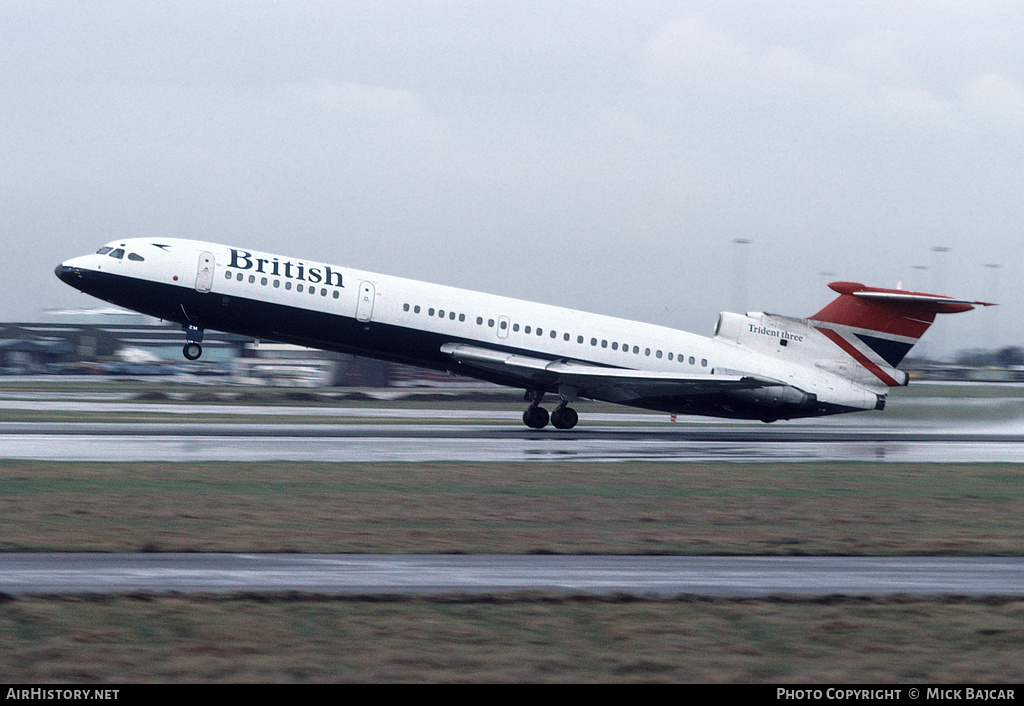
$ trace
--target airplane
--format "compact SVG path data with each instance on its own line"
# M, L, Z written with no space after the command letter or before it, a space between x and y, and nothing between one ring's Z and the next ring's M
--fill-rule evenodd
M181 325L185 338L182 355L190 361L200 358L205 328L434 369L525 390L523 421L530 428L572 429L580 418L571 405L578 399L597 400L678 415L697 415L768 422L884 408L888 389L908 384L908 375L896 367L939 314L964 312L989 303L841 281L828 285L839 296L811 317L797 318L766 313L720 313L712 339L667 327L196 240L153 237L113 241L93 253L64 261L54 271L63 282L101 300ZM558 404L550 414L540 403L546 394L557 395Z

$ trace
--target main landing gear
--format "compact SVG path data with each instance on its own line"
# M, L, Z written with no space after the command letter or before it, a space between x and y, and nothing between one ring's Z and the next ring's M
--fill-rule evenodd
M550 414L543 408L539 406L540 402L544 395L544 391L527 390L524 398L532 403L523 414L523 421L526 426L535 429L542 429L550 422L556 429L572 429L578 422L578 415L576 411L566 405L575 398L575 393L564 392L560 389L560 396L562 400L556 409Z
M191 325L185 325L181 328L186 332L186 343L183 348L183 354L186 359L193 361L199 359L202 354L202 347L200 344L203 337L203 331L202 327Z

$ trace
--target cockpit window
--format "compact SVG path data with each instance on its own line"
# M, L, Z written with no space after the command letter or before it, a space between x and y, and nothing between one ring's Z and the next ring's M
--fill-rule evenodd
M102 255L111 252L112 248L108 246L105 246L100 248L97 252L97 254L101 254Z
M121 259L124 257L125 251L123 248L119 248L110 252L109 256L114 258Z
M135 253L129 253L128 255L128 259L132 261L144 261L143 257Z

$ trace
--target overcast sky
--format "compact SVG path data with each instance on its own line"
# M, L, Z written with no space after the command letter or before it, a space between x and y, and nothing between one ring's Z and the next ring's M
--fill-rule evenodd
M55 264L123 236L191 237L638 319L710 334L719 310L763 310L803 317L831 299L826 281L842 279L1002 302L998 308L941 319L932 345L959 348L1024 344L1020 331L1024 221L1024 2L865 0L460 2L456 1L132 0L126 2L5 0L0 5L0 198L5 267L0 283L0 320L34 320L44 308L93 306L96 302L62 284L52 275Z

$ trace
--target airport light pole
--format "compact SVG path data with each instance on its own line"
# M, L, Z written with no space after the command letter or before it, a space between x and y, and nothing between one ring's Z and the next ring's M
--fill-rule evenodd
M922 274L919 281L915 275L914 281L910 288L913 291L925 292L929 286L926 281L926 276ZM912 269L922 272L926 272L929 268L925 265L913 265Z
M934 294L941 295L947 294L942 260L944 254L950 252L950 248L943 246L934 246L930 249L935 255L935 266L934 271L935 275ZM936 333L934 338L937 350L941 351L948 356L949 352L945 350L947 341L944 328L940 328Z
M986 263L984 266L989 274L987 286L988 292L986 296L993 302L999 304L999 271L1000 265L995 263ZM998 307L989 307L995 310L988 313L989 318L990 334L988 338L990 347L995 350L999 349L998 339L1000 331L997 319Z
M828 285L835 280L837 273L830 271L822 271L817 274L823 279L821 283L822 287L821 293L824 294L828 293Z
M746 255L746 247L752 243L751 239L741 238L735 238L733 241L736 247L734 250L734 279L733 294L734 298L733 311L742 314L746 313L746 290L747 278Z

